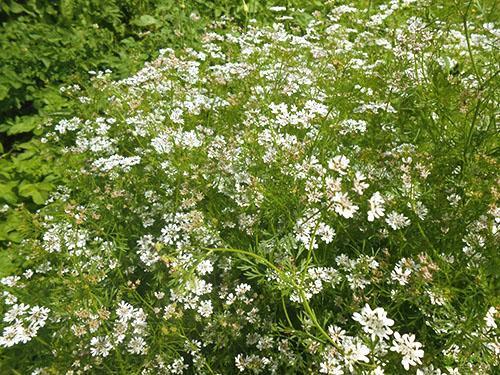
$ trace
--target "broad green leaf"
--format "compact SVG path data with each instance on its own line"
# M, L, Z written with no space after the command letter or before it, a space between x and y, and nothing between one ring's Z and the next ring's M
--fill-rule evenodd
M15 264L12 261L11 257L9 257L6 250L2 250L0 253L0 278L10 275L16 268ZM0 240L10 240L8 233L4 233L2 230L2 226L0 224Z
M156 26L160 25L160 21L150 15L142 15L142 16L132 21L131 23L137 25L135 26L144 27L149 27L154 25Z
M27 12L26 8L25 8L21 5L15 2L12 2L10 6L10 8L11 12L17 14L25 12Z
M39 204L39 205L44 204L48 196L48 191L50 191L49 184L45 183L37 183L33 184L23 181L18 188L19 195L23 197L31 197L34 203Z
M9 92L9 88L8 87L4 85L0 85L0 100L2 100L6 98Z
M7 180L12 180L12 176L11 175L12 173L15 169L15 167L11 161L6 158L0 158L0 176L2 176Z
M26 220L26 216L19 211L10 210L4 220L0 222L0 241L5 241L20 242L29 232L32 226Z
M36 14L26 8L22 5L16 2L12 2L10 6L10 11L15 14L25 13L28 14L33 17L36 17Z
M16 120L15 124L10 127L7 131L7 134L10 135L29 132L33 130L37 126L38 122L38 117L34 116L26 116L16 119Z
M7 67L2 70L3 77L4 75L4 80L2 81L6 82L16 89L18 89L22 87L23 83L22 77L21 77L13 70ZM8 80L6 81L5 80L6 78Z
M18 181L11 181L4 183L0 183L0 200L2 200L8 203L13 204L17 202L17 197L15 193L13 191L14 187L17 185Z

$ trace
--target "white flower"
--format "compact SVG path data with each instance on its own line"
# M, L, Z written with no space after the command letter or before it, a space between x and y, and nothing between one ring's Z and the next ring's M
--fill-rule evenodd
M323 374L334 375L340 375L344 374L343 368L339 362L338 355L337 351L331 348L322 353L323 360L320 364L320 368L319 372Z
M363 174L357 171L355 174L355 178L353 184L353 189L357 194L361 195L363 194L365 189L369 187L369 184L365 182L366 178Z
M189 281L187 285L187 290L193 293L198 296L203 296L201 295L207 294L211 292L213 287L211 283L207 283L205 280L197 278L193 278L195 279Z
M495 317L498 312L495 307L490 307L484 319L486 323L486 326L491 328L496 329L497 327L497 325L495 321Z
M137 241L138 249L137 251L139 255L140 260L144 263L146 267L151 267L161 259L156 249L154 239L152 235L146 235Z
M15 320L20 319L20 316L24 315L28 310L30 306L22 303L20 304L16 304L11 307L5 314L3 320L5 322L11 322Z
M94 161L92 165L97 169L101 170L103 172L107 172L117 167L119 167L126 172L130 171L131 167L140 163L141 159L140 156L125 157L120 155L112 155L107 158L100 158Z
M18 276L8 276L1 279L0 278L0 283L9 287L15 287L18 281L20 281L21 278Z
M342 155L337 155L339 156L336 156L328 162L328 168L337 172L342 175L346 175L346 170L349 166L350 161L346 156Z
M317 235L319 235L320 236L322 241L323 241L327 244L332 242L334 237L336 233L335 230L328 225L323 223L320 223L317 230Z
M171 152L173 147L172 143L169 139L169 136L165 133L161 133L156 137L151 140L151 144L154 149L160 154L167 154Z
M213 265L211 261L209 260L204 260L198 264L197 269L200 275L204 275L209 274L213 271Z
M397 332L395 332L394 335L393 345L390 349L391 351L395 351L403 356L401 363L406 370L409 370L409 366L414 366L422 363L421 359L424 355L424 351L421 349L423 345L419 342L415 341L415 335L411 335L405 334L402 336Z
M185 358L181 357L172 362L171 364L167 366L168 371L167 373L171 374L180 375L185 373L184 369L185 370L188 369L189 365L184 363L184 359Z
M358 339L354 339L350 337L346 337L346 338L342 344L344 351L343 355L345 364L348 368L350 372L354 372L354 366L355 362L363 362L368 363L370 359L366 356L370 353L370 349L365 345Z
M359 207L353 204L350 200L346 193L336 192L332 198L334 205L333 204L334 209L337 213L345 218L352 218L354 214L358 209Z
M408 283L409 277L412 272L413 271L409 268L405 268L404 271L402 266L395 266L394 270L391 273L391 278L393 281L397 281L400 285L405 285Z
M14 326L9 326L5 327L2 335L0 338L0 346L5 347L10 347L20 342L20 339L18 334L18 330L16 325L12 325Z
M346 331L341 328L337 326L329 326L328 329L328 333L330 337L334 342L339 343L346 337Z
M124 301L120 301L120 302L117 309L116 308L116 313L118 317L120 322L126 322L133 318L134 308L133 306L128 303Z
M357 321L363 326L363 330L367 333L371 335L371 339L374 340L376 336L381 340L388 339L393 332L390 326L394 325L394 320L388 318L386 312L382 307L378 307L373 310L371 308L367 303L360 312L362 313L353 313L353 320Z
M384 375L385 373L382 367L378 366L375 369L370 372L370 375Z
M50 311L48 308L37 306L32 307L29 305L21 303L22 304L13 304L11 308L4 314L4 322L10 323L12 324L5 327L1 337L0 335L0 346L9 347L19 343L26 343L36 336L39 329L44 327Z
M171 112L170 117L171 121L177 124L182 124L184 123L183 114L183 110L179 108L176 108Z
M212 315L213 309L212 302L209 300L205 300L207 301L201 301L197 311L203 317L208 317Z
M32 328L36 331L40 328L44 326L47 319L50 311L48 308L37 306L33 306L29 312L30 316L29 315L30 327Z
M235 364L239 371L241 372L245 371L246 367L246 361L244 356L242 355L244 354L238 354L235 358Z
M442 372L439 368L435 368L433 364L430 364L430 365L426 367L422 367L421 369L417 369L416 371L416 375L446 375L446 374Z
M386 222L392 229L396 230L401 229L408 226L410 224L410 220L402 214L400 214L394 211L392 211L392 212L388 214L386 218Z
M183 132L180 136L180 142L184 147L189 148L197 148L201 146L202 145L202 141L197 134L193 131L189 131L187 132Z
M361 342L357 342L356 344L351 345L346 348L346 356L351 360L365 362L369 362L369 360L367 356L370 352L369 348Z
M111 343L107 337L103 336L104 337L92 337L91 342L90 341L91 347L90 351L92 356L100 356L104 357L108 356L110 351L113 347Z
M146 348L146 344L145 340L141 337L133 337L130 341L128 345L128 352L132 354L142 354L142 355L146 354L147 350Z
M369 200L370 205L370 209L368 212L368 221L372 222L373 221L383 216L384 216L385 208L384 210L383 204L386 202L378 191L376 191Z
M366 121L362 120L358 120L349 119L345 120L340 123L341 128L339 132L339 133L343 135L351 133L363 133L366 131L367 125Z

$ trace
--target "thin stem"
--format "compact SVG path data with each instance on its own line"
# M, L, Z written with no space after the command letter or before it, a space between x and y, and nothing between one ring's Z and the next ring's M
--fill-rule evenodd
M282 296L281 294L282 305L286 318L286 319L288 323L292 329L294 328L288 313L284 298L283 294Z
M287 281L289 281L292 285L295 288L299 291L300 297L301 302L307 315L311 320L312 323L327 340L329 342L338 350L342 353L343 349L333 340L319 323L315 315L314 311L309 304L306 298L304 291L291 279ZM250 256L258 260L262 263L268 266L277 272L279 276L284 275L282 271L266 259L257 254L244 250L239 249L227 248L204 248L209 251L223 252L227 252L246 255Z
M466 12L465 13L463 17L463 23L466 40L468 52L471 62L474 71L478 82L482 83L482 81L478 70L475 61L472 50L472 48L470 40L470 36L468 26L468 16L470 9L472 5L472 0L470 0L467 6Z

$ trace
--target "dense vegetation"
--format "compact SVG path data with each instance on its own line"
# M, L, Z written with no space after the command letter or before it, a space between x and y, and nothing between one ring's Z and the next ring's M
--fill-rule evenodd
M54 115L71 114L71 105L59 91L61 84L85 85L89 70L111 69L116 76L124 76L133 72L146 60L156 55L158 49L166 44L173 44L180 36L189 39L204 27L201 23L192 22L186 9L177 6L177 1L111 1L81 0L77 1L28 1L23 3L12 1L2 2L0 20L3 29L0 35L0 108L0 150L3 154L0 160L0 192L4 202L11 204L24 203L31 209L43 203L53 188L58 175L52 163L53 154L32 135L41 135L40 126ZM12 212L9 219L0 225L0 240L19 240L22 236L18 218ZM189 22L191 27L183 28Z
M0 203L18 204L22 203L31 210L44 202L59 176L52 163L53 155L38 139L42 132L40 125L48 121L55 115L71 114L71 104L59 90L61 85L68 84L85 86L89 71L110 69L114 78L125 77L138 69L146 60L156 57L160 48L172 46L198 45L198 37L211 19L227 16L242 26L252 17L256 17L263 22L272 20L272 14L266 10L272 3L251 1L247 3L230 0L213 1L195 0L189 1L163 0L122 0L116 1L78 0L47 1L43 0L13 1L0 1L0 49L0 178ZM19 212L11 212L7 220L0 222L0 240L18 241L24 236L19 224L24 220ZM311 11L321 5L321 1L311 1L306 4ZM299 16L299 23L304 26L310 14ZM300 1L289 1L288 4L300 4Z
M0 57L0 185L1 303L0 370L5 373L57 374L61 373L180 374L282 373L443 374L495 373L498 369L498 242L500 219L498 183L498 15L495 1L439 2L420 0L303 2L296 0L281 4L251 1L43 1L1 2Z

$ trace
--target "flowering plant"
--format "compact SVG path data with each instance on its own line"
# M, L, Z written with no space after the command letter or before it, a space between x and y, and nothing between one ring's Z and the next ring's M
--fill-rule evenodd
M391 1L372 8L331 5L327 13L314 15L304 31L293 26L293 16L279 16L273 26L248 25L243 29L219 21L204 35L198 48L160 50L160 56L128 79L113 81L107 72L96 72L85 90L64 89L78 105L73 116L46 125L43 141L58 146L66 175L65 181L33 218L34 236L14 249L22 259L19 272L3 279L3 331L0 341L4 365L36 374L131 373L151 374L310 373L341 374L447 373L488 373L498 366L497 305L495 267L500 217L494 153L495 72L492 67L499 30L478 15L441 20L442 9L429 1Z

